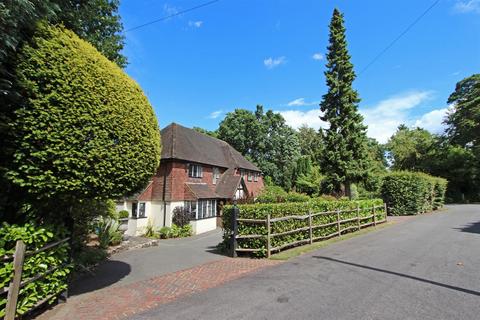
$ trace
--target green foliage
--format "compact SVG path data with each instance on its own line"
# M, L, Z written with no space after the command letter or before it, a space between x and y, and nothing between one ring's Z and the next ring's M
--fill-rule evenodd
M370 165L367 150L366 126L363 125L363 118L358 111L358 104L360 100L357 93L352 87L353 82L356 76L348 53L343 16L339 11L335 8L330 25L330 34L325 75L328 88L328 92L323 97L320 108L323 113L321 120L329 123L329 128L325 130L322 167L327 175L326 185L333 193L342 193L342 185L344 186L346 195L351 197L350 188L352 183L366 180Z
M286 189L291 189L294 173L296 161L300 155L300 148L298 138L296 132L285 123L285 119L279 114L269 110L265 113L262 106L257 106L255 113L244 109L237 109L233 112L227 113L226 117L220 124L218 131L218 138L227 142L238 151L256 164L261 170L265 176L271 177L274 184L279 185Z
M122 210L118 212L118 218L120 219L124 219L129 217L129 212L126 210Z
M19 54L18 75L29 101L25 107L17 111L17 120L14 126L19 138L18 147L15 153L14 167L9 173L10 179L16 184L26 189L31 195L43 200L67 197L78 199L120 197L143 188L158 167L160 155L160 138L157 120L151 106L138 85L117 66L102 56L97 50L70 31L57 27L41 25L30 45L24 46Z
M218 133L215 129L215 131L210 131L200 127L195 127L195 125L192 129L203 134L216 138L218 138Z
M302 125L297 131L297 135L300 145L300 152L302 156L309 157L313 162L318 163L321 158L321 154L323 151L323 137L321 132L319 132L312 128L306 125Z
M28 284L20 289L19 298L17 305L17 314L21 315L28 311L38 302L53 294L58 294L67 289L67 277L70 272L70 267L67 266L69 257L68 243L66 243L34 255L27 256L24 262L22 278L23 280L31 278L38 274L45 274L50 268L59 267L44 277L40 279ZM20 225L11 225L4 223L0 229L0 257L14 255L16 240L23 240L27 247L27 251L33 251L41 248L48 244L59 240L65 237L66 231L59 228L49 227L38 227L31 224ZM5 289L13 278L13 261L3 261L0 267L0 287ZM6 296L0 299L0 318L5 315ZM54 302L50 299L49 303Z
M445 179L431 176L423 173L403 171L398 171L385 176L382 188L382 195L389 208L389 213L396 215L413 215L429 211L440 208L444 204L445 193L447 182Z
M383 205L383 201L379 199L355 201L344 200L332 201L328 201L321 199L313 199L306 202L263 204L256 204L238 205L240 211L239 218L250 219L266 219L268 213L272 219L294 215L306 215L310 212L314 213L341 210L353 210L349 212L340 213L340 220L346 219L355 218L357 213L354 209L359 208L359 217L365 217L371 215L372 211L371 207ZM301 220L291 219L275 222L271 223L271 233L278 233L285 232L304 227L308 227L308 219ZM306 230L272 238L272 248L297 241L304 240L309 238L309 232L307 228ZM267 235L266 224L255 224L248 222L238 222L238 231L239 235ZM262 249L257 256L264 256L266 253L266 238L257 238L255 239L239 239L238 244L240 248L247 248ZM224 234L224 240L226 246L230 240L231 232L233 206L225 206L223 218ZM321 225L336 222L336 213L328 215L317 215L312 218L312 225ZM327 236L337 231L336 223L329 226L314 228L313 237L320 237ZM385 211L379 207L376 211L376 217L378 221L383 220L385 216ZM341 224L341 228L346 228L352 226L357 226L356 221L346 222ZM372 222L374 218L365 218L362 223Z
M461 146L468 146L472 147L480 145L480 74L476 74L464 79L456 84L455 91L449 96L448 103L453 105L453 109L448 116L446 120L447 127L447 134L453 142Z
M159 238L164 239L172 238L187 237L191 236L193 233L192 226L189 224L187 224L182 227L175 225L177 224L172 224L172 226L170 227L163 227L159 230L158 235Z
M430 155L436 143L435 136L426 130L420 128L410 129L402 124L397 130L397 131L389 140L385 148L389 151L389 160L393 163L392 168L396 170L425 170L429 165Z
M311 196L315 196L320 194L322 182L324 178L320 171L320 167L315 165L310 168L310 170L306 172L299 175L296 180L296 187L298 191L305 193Z
M308 195L295 192L287 192L282 188L278 186L266 186L259 195L254 202L261 203L270 203L293 202L304 202L309 200L310 198Z
M105 249L110 245L117 245L121 243L122 239L122 234L119 230L120 225L116 220L109 217L99 217L96 223L95 229L98 237L99 243L100 248Z

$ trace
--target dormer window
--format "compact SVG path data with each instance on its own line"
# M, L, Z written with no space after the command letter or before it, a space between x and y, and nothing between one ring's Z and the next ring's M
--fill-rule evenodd
M201 178L203 177L203 173L202 166L197 164L189 164L188 169L188 173L189 177L194 178Z

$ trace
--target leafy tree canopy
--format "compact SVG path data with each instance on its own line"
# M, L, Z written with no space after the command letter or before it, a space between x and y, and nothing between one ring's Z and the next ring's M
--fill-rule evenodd
M104 57L91 45L72 32L61 27L52 27L42 23L30 44L24 46L19 54L18 77L28 101L17 113L17 119L13 126L14 131L19 133L13 166L8 175L13 183L25 189L35 198L46 200L53 198L70 197L75 199L110 198L120 197L143 188L158 167L160 156L160 135L156 117L151 106L139 86L115 64Z
M279 114L269 110L265 113L262 106L257 106L256 111L252 112L244 109L238 109L227 114L225 118L220 124L218 131L218 138L227 142L233 146L238 151L258 165L264 174L270 177L274 183L287 189L291 189L296 160L300 155L300 145L295 131L285 123L284 118Z

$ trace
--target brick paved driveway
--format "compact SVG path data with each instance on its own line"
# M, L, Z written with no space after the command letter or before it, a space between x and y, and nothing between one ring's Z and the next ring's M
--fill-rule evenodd
M178 298L200 292L207 289L215 287L266 267L275 265L280 262L267 260L240 258L235 259L229 258L225 258L188 269L120 286L110 287L70 298L67 303L57 306L41 315L38 319L47 320L74 319L89 320L125 319L135 314L144 312L161 304L173 301Z

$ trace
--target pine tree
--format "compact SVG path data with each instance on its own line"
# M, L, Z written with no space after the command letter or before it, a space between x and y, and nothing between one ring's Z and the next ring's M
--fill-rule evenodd
M325 148L322 166L327 175L329 191L342 194L343 185L346 196L351 197L351 184L364 180L367 175L368 167L368 154L366 150L366 127L363 123L363 118L358 111L358 104L360 100L356 91L351 87L356 76L354 72L347 46L343 16L339 10L335 9L329 26L330 34L325 75L328 88L328 92L323 97L320 108L323 113L321 120L328 122L330 126L325 133Z

